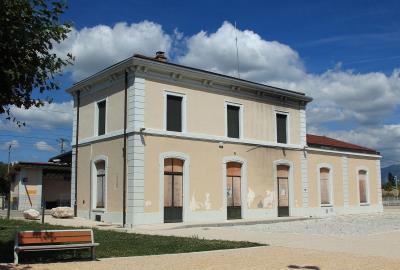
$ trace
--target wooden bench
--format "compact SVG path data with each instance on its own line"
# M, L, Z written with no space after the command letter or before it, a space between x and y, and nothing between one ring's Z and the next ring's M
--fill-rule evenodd
M91 258L95 261L95 247L100 244L94 242L93 230L89 229L78 229L76 230L50 230L28 231L20 231L15 235L14 256L14 263L18 265L18 254L21 252L28 252L50 250L67 250L90 249L91 253Z

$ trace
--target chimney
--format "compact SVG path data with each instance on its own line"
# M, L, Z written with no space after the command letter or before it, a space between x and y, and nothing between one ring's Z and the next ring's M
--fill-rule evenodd
M161 51L157 51L156 54L157 55L153 58L156 60L162 62L167 62L167 57L165 56L165 52Z

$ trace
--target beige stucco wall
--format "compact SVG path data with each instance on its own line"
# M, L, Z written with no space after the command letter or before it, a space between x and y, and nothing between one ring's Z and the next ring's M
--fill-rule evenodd
M308 151L308 170L309 192L309 207L320 207L318 184L318 165L324 163L331 164L333 171L333 184L334 206L342 207L344 206L343 183L343 174L342 159L343 155L339 154ZM378 200L377 177L377 171L376 162L377 158L357 156L347 156L348 164L348 173L349 201L350 206L359 206L359 196L357 170L364 166L367 169L369 178L369 187L370 201L371 205L377 204Z
M348 165L349 171L348 175L349 183L349 204L354 206L355 205L359 205L359 197L358 174L358 170L362 167L366 167L369 181L369 199L371 205L377 204L378 200L378 191L376 159L372 158L368 158L366 157L362 158L348 157Z
M215 93L187 87L182 87L175 85L169 85L151 80L146 79L145 84L145 89L146 93L145 100L145 127L157 129L161 130L164 129L164 91L170 91L186 95L187 128L187 132L211 135L225 136L225 112L224 105L226 101L241 104L243 105L243 127L244 138L248 139L261 140L275 142L276 131L275 120L275 109L290 113L289 119L290 143L296 144L300 144L300 117L299 110L291 108L276 106L258 101L219 94Z
M308 175L309 207L319 207L320 205L319 191L318 174L318 166L321 164L329 164L332 168L332 174L333 198L333 202L334 206L342 207L344 205L343 188L343 180L342 159L341 155L337 154L329 153L331 154L309 151L307 157L308 155Z
M106 210L110 212L122 212L122 202L123 180L123 157L122 159L123 138L95 143L89 146L79 147L78 158L78 197L77 201L78 205L78 210L83 211L88 211L90 208L90 191L91 161L102 155L107 156L108 165L106 169L107 173L106 178L107 183L106 185L107 191Z
M250 209L265 208L272 208L276 207L276 192L273 168L273 162L280 159L284 159L293 162L294 190L294 207L302 207L302 194L300 170L300 151L286 151L286 155L280 150L236 144L224 144L223 149L220 149L218 143L212 142L184 140L172 138L145 136L145 185L144 190L145 212L155 212L159 211L160 195L159 191L160 187L160 173L159 158L161 153L173 151L186 154L190 158L189 179L189 185L190 207L192 211L205 210L222 210L223 204L223 161L224 157L235 156L239 157L247 161L248 201L249 199Z
M95 115L97 103L99 101L105 99L107 100L106 113L106 132L110 132L120 130L122 130L124 126L123 119L124 121L124 83L120 82L115 84L108 88L103 90L97 91L89 95L85 94L82 94L80 112L79 139L83 139L94 136L96 122L95 124Z

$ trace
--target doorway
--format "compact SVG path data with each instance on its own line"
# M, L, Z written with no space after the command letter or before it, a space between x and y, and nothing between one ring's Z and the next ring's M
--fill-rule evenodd
M241 214L241 175L241 170L242 164L237 162L228 162L226 171L227 171L226 181L227 187L227 219L241 219L242 215Z
M184 161L179 159L173 158L168 158L164 160L164 223L182 222L183 204L183 167Z
M290 167L286 165L278 165L277 168L277 181L278 203L278 217L285 217L289 216L289 171Z

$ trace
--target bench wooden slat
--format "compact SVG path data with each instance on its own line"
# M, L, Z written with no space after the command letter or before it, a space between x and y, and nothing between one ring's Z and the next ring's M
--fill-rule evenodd
M19 236L28 237L34 237L39 235L43 235L62 236L74 236L91 235L91 231L84 230L86 231L23 231L19 232Z
M60 231L58 232L19 232L19 244L25 245L28 244L38 244L42 243L44 244L49 243L82 242L92 242L91 235L91 231Z
M16 250L24 251L24 250L28 251L29 250L31 251L36 250L40 251L41 250L56 250L73 249L84 248L95 247L99 245L98 243L88 243L84 244L77 244L57 245L50 245L30 246L21 246L16 248Z
M58 243L80 243L91 242L91 236L78 236L76 237L55 237L43 238L39 237L29 238L24 238L20 239L20 244L24 245L35 244L39 244Z

